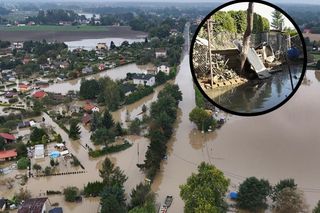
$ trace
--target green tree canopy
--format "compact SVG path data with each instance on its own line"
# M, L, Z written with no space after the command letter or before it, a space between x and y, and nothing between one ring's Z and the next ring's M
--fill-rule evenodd
M64 196L65 200L65 201L69 202L73 202L76 201L76 200L79 195L79 189L77 187L73 186L70 186L66 188L63 191Z
M94 79L88 80L83 79L81 82L80 88L80 92L79 93L81 98L88 99L93 99L97 97L100 93L100 86L97 80Z
M180 195L186 204L184 209L186 213L201 212L213 212L215 213L226 212L227 208L227 205L224 199L226 193L230 182L224 175L220 170L213 166L203 162L199 165L197 174L193 174L187 179L187 183L180 186Z
M283 14L279 11L278 10L274 10L272 13L272 21L271 26L275 29L279 30L283 30L284 18Z
M274 202L277 198L278 198L281 191L286 188L297 189L297 184L295 184L294 179L286 179L282 180L273 187L272 196L271 196Z
M267 196L269 196L271 192L271 187L268 181L263 179L260 180L255 177L251 177L249 178L248 178L240 185L238 194L239 196L237 200L237 207L240 209L247 210L251 212L258 212L258 211L267 209L268 206L267 201Z
M198 129L198 130L209 131L207 130L211 127L210 126L213 128L215 127L216 123L215 119L206 111L204 109L197 107L191 111L189 115L189 119L190 121L195 123Z
M75 120L71 120L70 125L69 133L69 137L75 140L79 138L81 133L81 131L77 121Z

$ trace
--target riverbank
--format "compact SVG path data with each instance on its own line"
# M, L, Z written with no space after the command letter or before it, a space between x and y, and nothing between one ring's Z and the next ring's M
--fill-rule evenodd
M12 28L0 27L0 40L13 42L33 40L34 41L41 41L45 39L47 41L57 41L62 42L96 38L97 39L102 38L115 37L129 39L139 38L143 38L148 35L144 32L131 30L131 28L127 26L109 26L93 28L76 28L76 26L50 26L49 28L45 26L36 28L37 26L32 27L28 26L30 28L23 28L25 27L17 28Z

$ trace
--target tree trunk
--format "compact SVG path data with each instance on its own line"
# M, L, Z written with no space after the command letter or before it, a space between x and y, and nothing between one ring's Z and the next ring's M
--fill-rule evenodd
M247 11L247 27L245 33L244 32L243 45L242 50L240 54L240 72L242 75L245 74L245 65L244 67L247 58L247 54L250 46L250 40L253 28L253 2L249 2L248 8Z

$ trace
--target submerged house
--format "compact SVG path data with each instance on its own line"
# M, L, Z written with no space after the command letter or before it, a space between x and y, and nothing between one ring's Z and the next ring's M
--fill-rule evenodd
M155 85L155 76L150 74L133 74L132 76L133 82L133 84L138 85L151 86Z
M18 213L47 213L51 206L49 201L47 197L43 197L41 198L35 198L27 199L18 210Z
M161 72L160 71L166 74L167 75L171 74L170 73L170 67L164 64L163 64L157 67L157 73Z
M162 58L160 57L165 58L167 56L167 52L166 49L162 48L158 48L156 49L155 50L155 54L156 58Z

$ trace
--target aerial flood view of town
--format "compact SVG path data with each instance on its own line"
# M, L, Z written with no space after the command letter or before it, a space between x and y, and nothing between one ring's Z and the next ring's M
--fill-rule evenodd
M229 70L229 60L222 61L218 67L206 65L197 71L206 75L204 84L195 82L194 70L197 61L190 63L193 45L205 45L205 37L196 40L198 28L206 16L227 1L206 2L200 5L198 1L122 1L32 0L0 0L0 212L37 213L79 212L124 213L236 212L251 213L270 212L283 213L320 212L320 172L317 168L320 150L318 120L320 101L319 97L320 83L320 2L311 1L306 4L293 4L285 0L271 1L293 18L303 35L307 52L305 56L302 40L294 41L298 32L282 14L273 9L260 11L258 3L246 2L244 8L221 12L223 27L247 34L250 21L250 7L253 7L252 20L256 30L267 35L274 33L292 38L291 46L281 47L281 61L269 40L263 40L261 45L250 49L251 53L262 53L251 62L247 52L238 49L247 35L238 37L238 44L231 36L223 40L246 56L242 62L257 71L257 62L269 69L268 59L282 69L278 72L263 72L263 83L256 83L243 90L246 81L252 81L252 74L240 73L237 78L245 83L234 84L231 89L222 89L215 95L238 112L255 112L268 109L289 97L295 86L302 83L295 94L281 107L263 115L246 117L228 113L213 105L203 94L202 89L214 89L220 78L210 78L210 66L214 74L234 73ZM218 51L209 47L204 54L216 56L208 58L216 60ZM210 36L223 32L224 28L218 28ZM244 99L240 99L238 94L248 94ZM304 74L303 62L308 65ZM254 100L255 93L262 96Z

